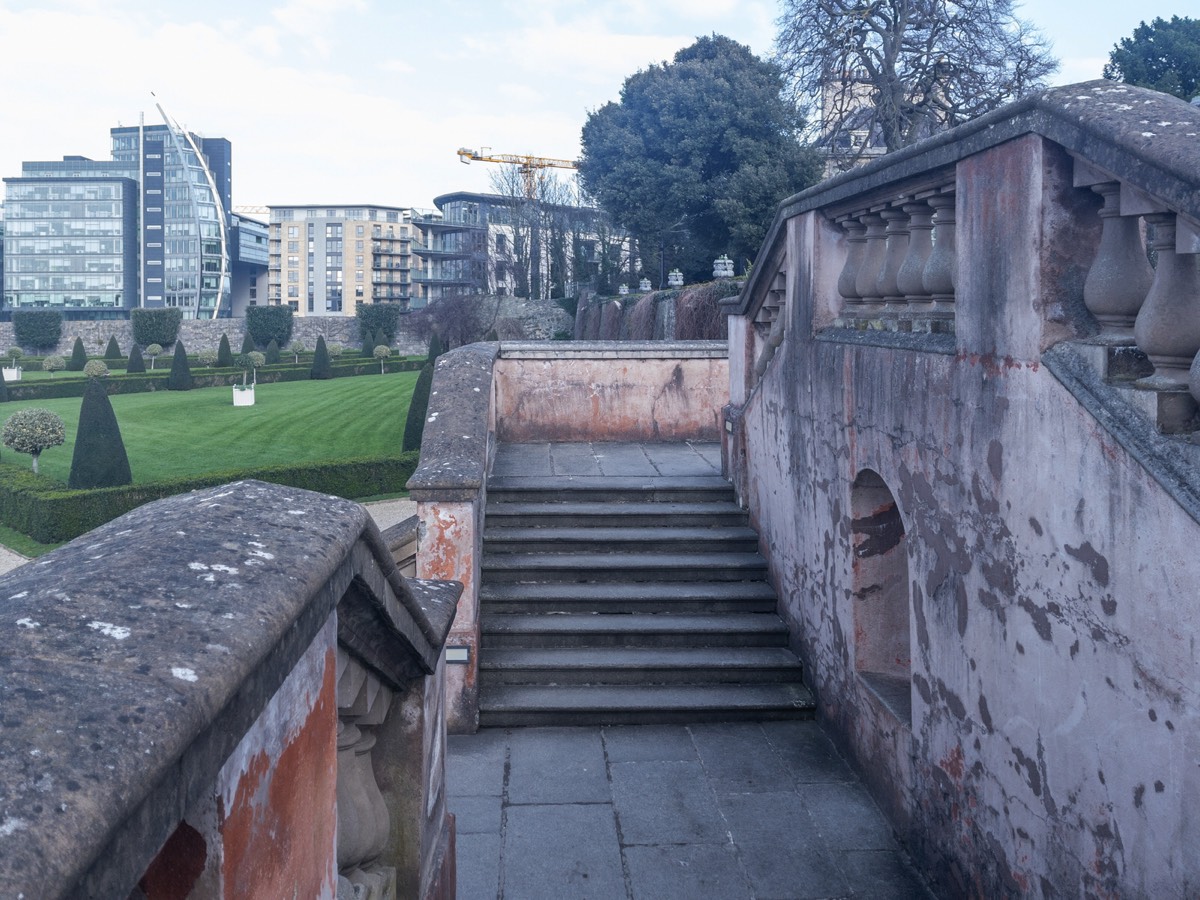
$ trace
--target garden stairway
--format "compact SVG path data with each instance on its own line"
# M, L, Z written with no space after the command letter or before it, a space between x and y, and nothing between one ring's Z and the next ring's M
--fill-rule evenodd
M811 717L814 707L798 658L792 653L755 533L719 471L718 444L612 444L501 444L487 489L481 587L480 726L661 723Z

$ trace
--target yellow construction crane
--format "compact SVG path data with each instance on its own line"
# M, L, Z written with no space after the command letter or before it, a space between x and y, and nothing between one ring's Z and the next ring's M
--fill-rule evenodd
M524 181L527 199L535 199L536 189L546 168L577 169L577 161L537 156L529 154L505 154L491 153L489 148L484 147L479 151L461 147L457 152L462 163L468 164L472 161L481 161L516 165Z

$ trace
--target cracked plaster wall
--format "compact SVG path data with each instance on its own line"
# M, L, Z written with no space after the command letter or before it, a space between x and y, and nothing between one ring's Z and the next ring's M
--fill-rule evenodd
M1200 528L1038 361L1039 351L1069 333L1069 310L1095 237L1088 224L1073 225L1085 200L1072 193L1066 156L1042 139L1028 136L972 157L958 167L959 271L957 354L951 355L813 340L813 321L826 319L841 261L840 236L815 212L789 221L788 336L761 384L751 390L744 346L755 338L744 322L731 322L732 393L738 426L729 448L736 482L750 506L822 713L852 753L917 860L954 896L1193 896L1200 892L1200 768L1195 622L1200 621ZM881 475L897 500L907 537L912 648L912 730L888 711L855 673L850 491L856 475L868 467Z

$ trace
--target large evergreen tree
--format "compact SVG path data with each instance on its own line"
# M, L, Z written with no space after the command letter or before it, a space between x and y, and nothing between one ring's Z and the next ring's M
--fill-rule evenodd
M130 466L117 421L103 382L96 378L89 378L83 397L68 484L71 489L87 489L123 485L132 483Z
M582 133L583 154L578 167L584 185L607 213L636 237L644 267L653 282L661 281L667 270L679 266L690 281L709 278L713 259L727 252L740 262L754 258L779 201L817 180L822 166L815 153L801 145L797 136L802 123L795 107L782 98L783 81L778 68L727 37L713 35L677 52L672 63L654 65L626 79L618 102L607 104L589 115Z
M226 368L232 367L234 363L229 340L227 334L223 333L219 345L216 363L217 367Z
M1188 101L1200 94L1200 19L1173 16L1169 22L1161 18L1155 18L1149 26L1142 21L1130 37L1124 38L1111 50L1108 64L1104 67L1104 77L1171 94Z

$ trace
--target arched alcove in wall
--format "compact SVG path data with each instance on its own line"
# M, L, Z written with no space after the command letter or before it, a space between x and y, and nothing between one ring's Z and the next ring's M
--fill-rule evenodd
M855 668L868 684L904 719L911 718L909 695L911 672L909 578L905 528L893 494L879 474L871 470L862 470L854 481L851 491L851 521L853 557L853 599Z

